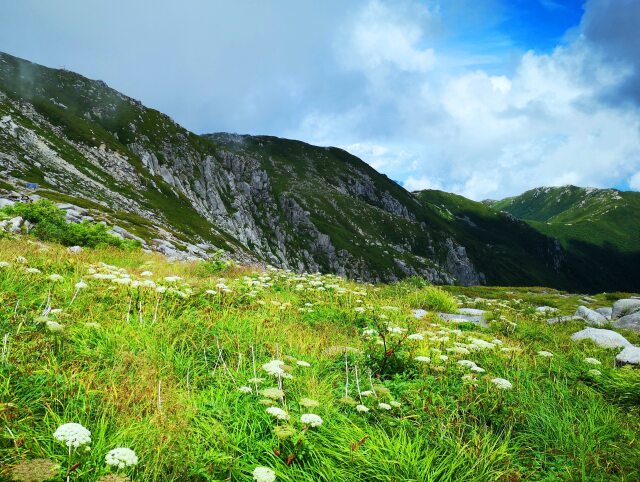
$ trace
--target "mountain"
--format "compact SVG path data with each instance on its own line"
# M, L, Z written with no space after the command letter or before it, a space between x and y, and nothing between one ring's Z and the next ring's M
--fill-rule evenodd
M201 257L219 248L246 263L267 263L297 271L334 273L368 281L391 281L415 274L437 283L543 285L575 290L630 289L638 285L626 278L621 283L605 261L597 264L598 277L585 276L582 259L556 239L529 223L463 198L434 191L411 193L348 152L337 148L312 146L303 142L266 136L247 136L223 133L198 135L188 131L163 114L98 82L65 70L50 69L6 54L0 54L0 189L17 191L28 182L39 184L36 195L85 208L92 218L106 219L147 242L147 246L170 254L183 250Z
M507 212L520 219L528 221L541 231L558 238L566 245L575 240L603 246L608 244L623 252L634 252L640 249L640 192L627 192L611 189L584 188L573 186L535 188L517 196L490 203L491 208Z
M610 276L615 273L618 280L626 279L628 285L637 287L640 281L640 192L627 192L611 189L584 188L573 186L535 188L517 196L497 201L485 202L491 209L508 213L517 218L524 220L532 227L538 231L559 240L565 250L580 258L597 273L599 266L607 266L606 270L599 269L598 276Z

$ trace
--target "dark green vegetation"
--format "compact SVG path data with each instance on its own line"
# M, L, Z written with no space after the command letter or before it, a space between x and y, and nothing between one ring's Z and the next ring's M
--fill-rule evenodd
M551 200L538 207L531 198L521 202L504 200L490 207L454 195L433 191L410 193L348 152L274 137L216 134L199 136L184 129L164 115L98 82L64 70L50 69L0 53L0 165L6 178L1 186L18 186L27 181L40 183L39 194L55 201L69 202L104 212L113 222L148 240L171 233L179 245L206 243L210 251L222 248L245 260L259 261L299 271L337 273L351 278L374 281L391 280L417 275L436 283L524 285L542 285L589 292L640 289L637 194L618 193L626 205L597 201L585 203L579 195L563 197L561 214ZM517 220L497 212L518 205Z
M213 266L214 277L199 263L169 263L160 255L108 247L72 254L58 245L28 242L23 239L0 240L0 334L7 334L0 356L0 479L9 480L39 459L55 481L63 480L70 467L70 481L96 482L109 473L141 482L252 480L251 472L259 465L275 470L278 482L499 481L634 481L640 479L640 371L614 367L615 351L570 341L570 334L583 327L579 322L549 326L535 307L542 303L558 307L561 314L572 313L579 298L552 290L479 287L433 288L417 277L392 285L365 286L332 276L298 275L275 270L255 273L240 267ZM410 308L454 310L458 305L486 309L489 328L442 322L433 312L418 321ZM52 436L61 423L78 422L91 431L90 451L84 446L71 450ZM105 453L118 446L133 449L139 458L138 465L117 470L105 465ZM276 357L283 361L282 395L275 389L279 382L262 367ZM313 428L300 419L305 412L319 415L324 423ZM277 420L265 410L270 406L286 410L289 420ZM619 295L597 295L595 305L608 305ZM505 379L512 387L501 390L493 379ZM640 342L638 333L623 333L633 343ZM584 361L588 356L603 363L596 366ZM42 316L48 302L53 310Z
M640 192L625 192L613 189L582 188L573 186L534 188L519 196L488 203L492 209L504 211L526 222L538 231L559 240L567 251L593 269L593 277L601 278L603 287L612 282L609 289L630 289L637 290L640 283Z
M17 203L0 210L0 220L19 216L33 225L29 233L43 241L57 242L66 246L96 247L101 246L112 246L131 249L141 246L138 241L122 239L109 233L109 227L105 224L86 221L81 223L67 223L65 219L65 213L49 200L41 200L34 203Z

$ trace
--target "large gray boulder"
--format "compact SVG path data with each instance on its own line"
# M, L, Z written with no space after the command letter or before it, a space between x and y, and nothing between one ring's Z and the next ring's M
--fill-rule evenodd
M616 357L616 361L622 364L629 364L640 365L640 348L635 346L629 346L620 352Z
M587 328L575 333L570 337L574 341L578 341L587 339L592 341L601 347L608 348L615 348L632 346L630 342L620 334L612 330L593 328Z
M628 314L614 321L613 321L612 325L617 328L633 330L634 331L640 332L640 311Z
M603 307L593 310L596 312L602 315L609 320L611 319L612 315L612 308L610 307Z
M584 320L588 325L593 326L600 327L608 325L608 320L601 314L595 311L584 306L580 306L576 311L575 316L578 316Z
M613 304L612 313L612 319L616 319L635 312L640 311L640 299L627 298L629 299L621 299L617 301Z
M549 312L557 312L558 310L558 309L553 307L547 306L539 306L541 307L537 307L536 310L538 312L544 313Z
M483 316L487 312L484 310L472 308L460 308L458 311L459 314L475 316Z
M0 198L0 209L2 209L8 206L10 206L14 204L14 201L8 199L2 198Z
M8 227L10 233L15 234L19 233L21 231L21 227L24 221L22 217L18 216L9 220Z

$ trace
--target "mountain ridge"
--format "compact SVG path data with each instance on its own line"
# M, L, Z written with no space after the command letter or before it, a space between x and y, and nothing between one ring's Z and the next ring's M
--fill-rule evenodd
M345 150L274 137L218 133L198 135L184 129L167 116L105 85L68 71L45 68L6 54L0 54L0 165L5 183L15 186L28 181L40 183L39 194L60 201L102 206L117 223L161 247L166 242L200 256L220 247L243 261L267 263L298 271L321 271L369 281L391 281L416 274L436 283L545 285L568 289L601 290L604 282L586 278L581 259L555 237L546 234L529 222L498 214L484 204L443 195L412 193ZM637 280L624 278L620 284L601 262L607 287L630 288L637 286Z

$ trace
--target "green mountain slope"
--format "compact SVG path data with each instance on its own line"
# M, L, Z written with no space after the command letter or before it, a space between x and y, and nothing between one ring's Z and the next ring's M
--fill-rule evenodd
M537 188L526 192L520 195L492 203L491 208L507 212L520 219L531 221L541 231L556 237L566 244L572 241L582 241L600 246L611 244L617 249L626 252L635 252L640 250L640 192L625 192L613 189L584 188L572 186Z
M416 274L434 283L540 285L583 291L638 288L638 280L630 273L619 276L631 264L621 258L612 264L608 252L577 250L561 236L498 213L484 205L455 196L431 191L412 194L356 157L338 148L312 146L303 142L272 137L226 134L194 135L165 115L98 82L65 70L51 69L0 53L0 190L18 190L27 182L39 183L37 195L84 208L97 219L107 216L109 221L146 240L149 247L171 255L181 251L201 257L221 247L232 257L248 262L269 264L302 272L326 272L368 281L391 281ZM592 256L592 276L585 276L584 256Z

